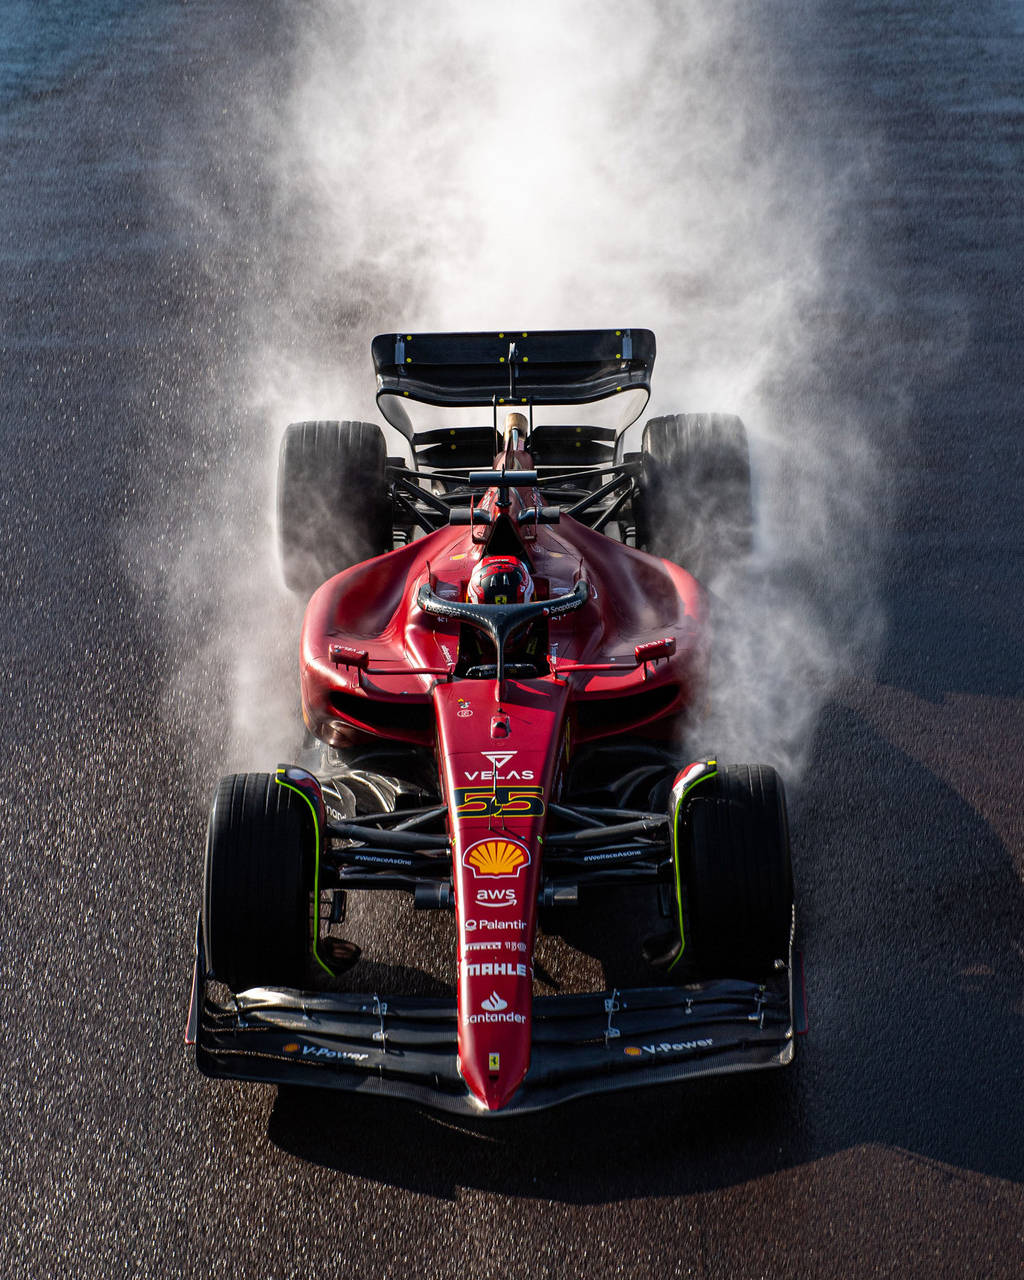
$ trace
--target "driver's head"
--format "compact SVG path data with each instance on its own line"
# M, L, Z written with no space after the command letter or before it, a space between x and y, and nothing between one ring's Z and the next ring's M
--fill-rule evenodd
M482 558L474 569L469 582L467 593L468 601L475 603L500 604L526 603L532 600L534 592L533 580L525 564L517 558L509 556L488 556Z

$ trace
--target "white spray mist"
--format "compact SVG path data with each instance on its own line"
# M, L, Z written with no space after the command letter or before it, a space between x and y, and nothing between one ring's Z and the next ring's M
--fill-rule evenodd
M277 443L287 421L310 417L376 419L368 345L373 333L385 330L639 326L654 328L660 345L651 412L739 412L752 434L759 527L752 576L710 584L728 604L718 611L716 694L705 745L733 759L763 760L799 772L817 711L847 664L868 654L880 628L869 568L877 554L874 462L862 424L830 402L817 375L841 326L827 320L838 282L871 275L854 238L840 235L855 169L840 173L809 150L778 86L799 81L783 53L766 42L747 6L710 0L678 5L647 0L625 7L600 0L505 5L459 0L390 7L321 0L292 8L291 47L281 55L274 106L261 95L240 102L220 141L233 152L257 151L259 258L246 287L252 350L239 387L226 388L264 428L246 447L262 461L246 478L237 456L208 481L223 495L217 535L173 569L220 616L213 640L196 661L232 665L236 683L233 765L267 768L295 739L295 645L301 608L286 597L273 559L272 485Z

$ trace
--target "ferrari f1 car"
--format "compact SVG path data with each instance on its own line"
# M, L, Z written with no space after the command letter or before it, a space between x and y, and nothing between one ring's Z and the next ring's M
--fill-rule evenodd
M752 526L750 468L744 425L730 415L686 414L649 419L632 453L625 432L647 405L656 346L649 330L382 335L372 341L379 408L406 448L391 457L379 425L321 420L290 425L279 453L278 522L285 581L309 598L301 638L301 699L308 747L298 763L221 780L210 817L188 1036L207 1075L389 1094L463 1114L514 1114L600 1091L789 1063L802 999L793 958L793 889L783 784L770 767L688 758L683 749L707 705L709 680L708 580L749 550ZM358 947L343 936L347 894L386 891L409 894L414 908L453 912L450 942L455 979L444 996L359 987ZM594 991L539 991L538 933L610 895L621 900L648 894L656 929L634 940L646 982Z

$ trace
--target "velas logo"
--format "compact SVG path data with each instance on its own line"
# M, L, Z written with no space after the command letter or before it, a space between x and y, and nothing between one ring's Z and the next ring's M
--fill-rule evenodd
M532 781L536 774L531 768L502 770L518 755L517 749L498 752L481 752L482 757L492 765L490 769L467 770L465 776L469 782L483 781L504 782L515 781Z
M496 991L492 991L491 995L481 1002L481 1008L488 1012L495 1013L500 1012L508 1007L507 1002L503 1000Z
M522 868L530 864L531 858L529 850L520 842L505 838L492 838L477 843L469 848L463 856L463 864L471 869L475 877L494 877L517 876Z

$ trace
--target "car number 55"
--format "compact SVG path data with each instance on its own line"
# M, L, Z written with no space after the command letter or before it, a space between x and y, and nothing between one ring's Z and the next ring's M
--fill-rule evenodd
M524 817L543 816L545 812L542 787L507 786L498 785L493 787L459 788L455 790L456 812L458 817Z

